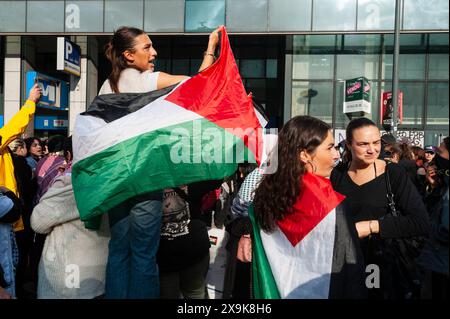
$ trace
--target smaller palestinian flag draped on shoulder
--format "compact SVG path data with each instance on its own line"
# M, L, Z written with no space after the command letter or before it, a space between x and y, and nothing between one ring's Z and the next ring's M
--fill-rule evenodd
M253 247L253 277L254 297L258 299L326 299L333 295L332 274L335 255L340 253L335 247L337 224L341 222L342 216L336 214L336 209L344 199L344 196L334 191L329 180L313 174L308 173L303 176L301 192L290 214L277 223L275 231L269 234L261 230L254 217L253 207L251 207L249 213L252 223L254 236ZM347 237L347 232L342 235Z
M163 189L204 180L219 179L232 175L236 171L238 163L245 161L259 163L262 150L262 129L267 123L261 114L254 108L251 96L246 93L231 49L225 27L221 31L220 55L213 65L195 76L172 87L147 93L132 93L110 94L97 96L87 111L77 116L73 137L74 162L72 172L72 179L75 196L81 219L87 221L136 196Z

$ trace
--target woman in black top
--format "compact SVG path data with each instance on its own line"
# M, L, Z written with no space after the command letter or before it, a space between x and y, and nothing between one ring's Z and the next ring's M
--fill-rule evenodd
M380 266L382 261L375 258L375 243L388 238L404 238L428 234L429 224L425 207L419 194L403 168L396 164L391 164L386 168L386 162L378 159L381 148L381 140L379 128L370 120L363 117L350 122L347 128L347 145L349 156L346 161L334 169L331 176L331 180L335 190L346 196L346 202L353 216L366 260L366 264L374 263ZM390 179L396 207L402 214L397 218L384 218L388 213L386 179L386 169L387 169ZM383 286L382 289L372 289L373 296L383 296ZM380 268L380 274L384 270Z

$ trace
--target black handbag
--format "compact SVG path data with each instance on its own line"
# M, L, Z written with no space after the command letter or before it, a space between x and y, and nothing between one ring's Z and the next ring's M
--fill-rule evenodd
M421 280L421 275L420 270L415 261L420 254L426 239L425 235L405 238L389 238L381 241L382 271L383 297L387 299L414 299L420 296ZM388 169L389 164L387 164L385 174L387 193L388 209L389 213L383 218L397 218L400 214L396 208L394 199L394 195L392 191Z

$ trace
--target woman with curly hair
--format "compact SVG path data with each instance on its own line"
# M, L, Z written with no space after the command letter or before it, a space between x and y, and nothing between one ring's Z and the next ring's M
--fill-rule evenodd
M359 248L357 232L343 205L344 196L334 191L328 178L339 156L338 152L335 148L333 135L331 129L326 123L309 116L298 116L287 122L279 134L278 143L278 170L273 174L264 176L256 191L253 206L250 211L253 227L253 271L254 297L259 298L306 298L310 299L343 298L365 298L363 257Z

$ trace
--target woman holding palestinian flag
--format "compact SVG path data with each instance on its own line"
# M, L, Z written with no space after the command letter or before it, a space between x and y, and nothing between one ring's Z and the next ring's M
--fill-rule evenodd
M344 196L334 191L328 178L339 155L334 146L334 140L331 129L326 123L309 116L297 116L285 124L278 137L278 170L273 174L264 176L255 193L255 197L250 212L253 228L253 290L255 298L299 298L316 299L339 298L362 298L366 297L364 260L359 245L356 228L343 203Z

